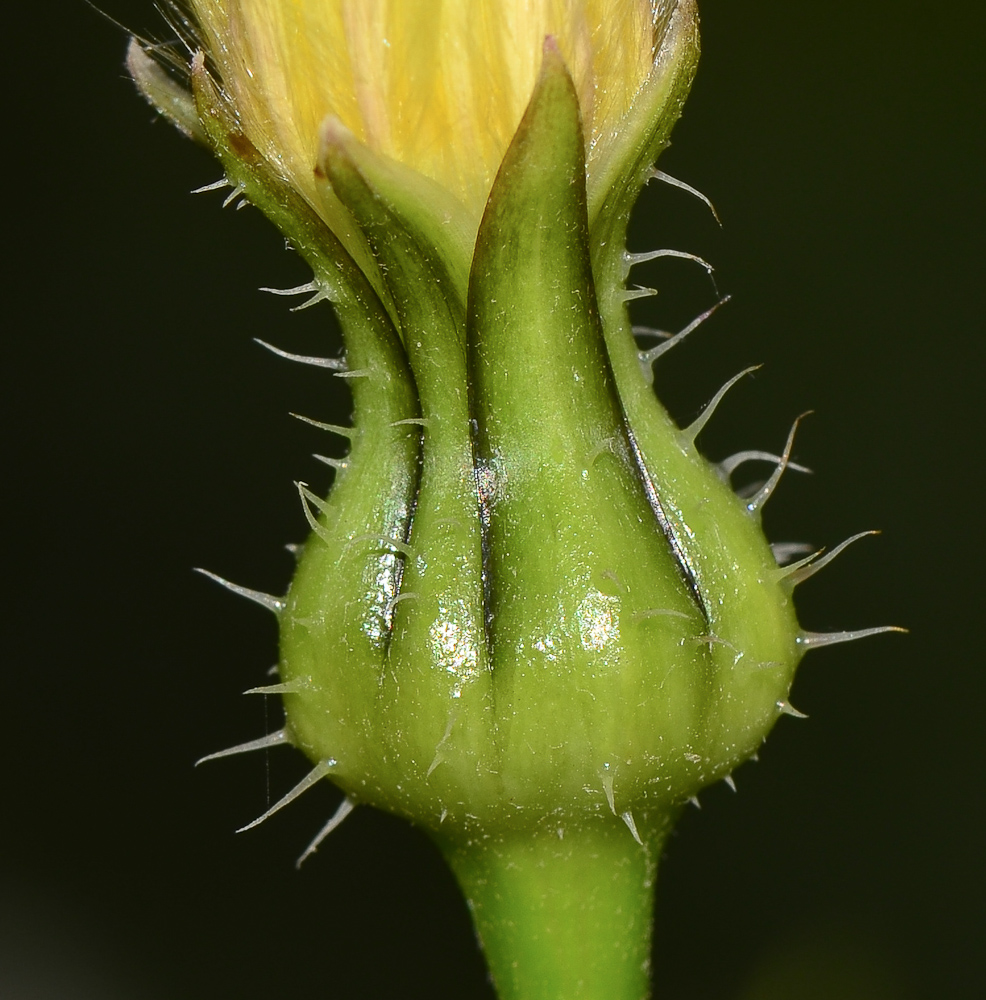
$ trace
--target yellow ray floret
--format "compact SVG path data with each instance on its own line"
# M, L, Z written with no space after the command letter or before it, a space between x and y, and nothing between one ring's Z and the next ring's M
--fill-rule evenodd
M494 176L531 95L546 34L556 37L580 94L590 171L599 146L627 112L653 67L658 21L668 4L659 0L191 0L211 61L246 135L289 180L315 201L311 187L321 122L330 114L340 119L362 142L436 180L475 214L481 212Z

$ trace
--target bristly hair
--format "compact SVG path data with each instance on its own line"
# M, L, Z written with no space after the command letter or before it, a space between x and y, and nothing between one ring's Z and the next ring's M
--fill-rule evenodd
M190 66L192 57L198 52L204 49L201 32L190 10L184 0L159 0L155 4L156 9L171 32L171 38L150 40L140 39L147 53L172 74L186 87L190 86Z

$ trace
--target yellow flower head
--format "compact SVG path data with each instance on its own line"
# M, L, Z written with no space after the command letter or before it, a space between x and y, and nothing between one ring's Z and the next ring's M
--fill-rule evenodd
M213 68L247 138L314 205L314 173L322 121L334 115L365 145L431 178L457 198L474 217L480 215L496 172L529 100L541 62L544 37L554 35L578 90L586 140L589 175L650 75L669 19L682 4L674 0L190 0Z

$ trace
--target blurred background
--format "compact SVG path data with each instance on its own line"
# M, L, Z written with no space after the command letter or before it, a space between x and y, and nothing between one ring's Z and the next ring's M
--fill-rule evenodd
M7 568L0 828L0 996L16 1000L364 997L492 998L464 906L437 853L421 833L371 810L358 810L298 874L293 862L339 799L327 783L257 830L234 836L307 769L299 754L256 754L191 770L196 757L279 727L278 705L237 693L262 682L277 653L273 618L191 572L201 565L253 588L282 593L292 566L284 546L305 534L293 480L326 486L329 472L309 456L325 439L287 416L289 409L334 422L349 414L337 380L266 354L251 338L318 355L338 347L328 307L295 314L257 287L300 285L308 275L257 211L219 211L222 195L187 193L220 177L218 167L149 111L122 72L126 36L79 0L9 9L5 91L7 290L3 563ZM668 1000L909 1000L984 996L984 682L982 623L983 71L986 7L961 0L938 8L916 0L704 0L704 57L691 100L660 167L707 193L725 223L721 230L700 201L652 183L632 227L631 249L682 248L709 258L731 303L659 367L658 390L677 419L688 421L730 375L753 362L765 367L734 389L702 440L713 459L743 447L781 448L791 419L810 407L795 450L814 475L788 475L765 515L769 537L831 546L859 529L882 528L797 593L802 623L815 631L900 623L912 631L812 653L803 664L791 698L810 720L782 718L759 758L737 772L738 793L714 787L684 816L659 872L655 995ZM665 259L634 275L662 293L636 313L638 321L677 330L716 296L702 269ZM105 11L137 30L160 30L149 0L103 0Z

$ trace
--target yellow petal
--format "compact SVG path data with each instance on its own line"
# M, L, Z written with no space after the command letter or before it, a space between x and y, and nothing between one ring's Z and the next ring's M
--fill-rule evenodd
M590 171L651 72L661 29L674 0L191 0L213 68L238 118L243 132L283 175L316 206L313 177L321 121L333 114L363 143L435 180L461 201L474 218L481 213L494 176L529 100L540 64L544 37L555 36L579 92Z

